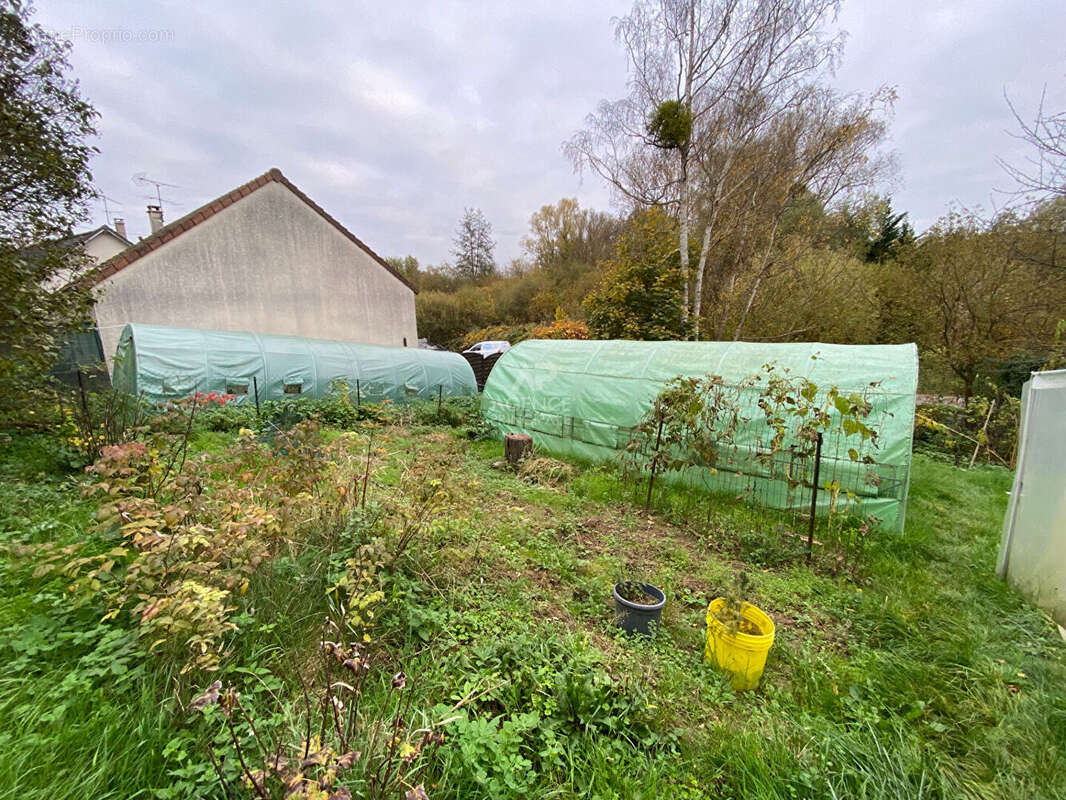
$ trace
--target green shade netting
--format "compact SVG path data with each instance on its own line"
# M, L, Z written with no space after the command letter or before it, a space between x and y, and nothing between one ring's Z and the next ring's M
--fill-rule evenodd
M256 388L260 400L294 396L322 397L343 381L352 393L368 400L477 396L477 386L469 363L457 353L275 335L176 328L141 324L127 324L122 332L115 356L113 380L116 389L156 400L185 397L201 392L235 393L238 402L251 402Z
M833 508L875 515L888 529L902 529L909 479L918 370L917 350L915 344L858 346L815 343L677 342L526 340L503 354L488 378L481 402L482 414L499 431L535 434L535 440L550 452L598 461L614 458L631 442L633 430L668 381L678 376L720 375L727 383L738 384L768 364L815 382L821 395L834 386L844 393L862 392L873 407L866 423L878 431L878 448L866 451L876 460L872 465L853 462L847 452L855 443L828 435L824 444L818 486L837 485L839 492L821 491L817 502L820 513ZM745 399L744 414L750 420L735 432L735 446L717 471L699 468L666 476L714 491L743 494L772 508L809 509L811 489L793 486L797 477L810 483L812 458L799 463L765 462L767 428L755 406L756 392Z

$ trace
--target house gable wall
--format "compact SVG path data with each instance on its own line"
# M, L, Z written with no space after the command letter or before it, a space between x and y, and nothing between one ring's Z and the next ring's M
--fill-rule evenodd
M270 182L153 250L102 281L95 312L109 366L124 324L134 322L194 328L284 334L397 346L417 344L413 291L280 182Z
M126 249L129 245L117 236L110 232L105 230L85 242L84 249L87 255L91 257L94 263L98 264L111 258Z

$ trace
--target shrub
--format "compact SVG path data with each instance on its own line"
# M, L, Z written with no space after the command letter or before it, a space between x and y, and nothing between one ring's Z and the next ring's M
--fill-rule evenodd
M479 397L449 397L442 400L421 400L406 404L404 411L415 423L430 425L445 425L456 428L467 426L476 427L482 424Z
M917 451L951 461L957 466L968 466L972 461L998 464L1013 468L1016 455L1017 438L1020 421L1020 400L990 386L984 394L971 397L964 407L945 404L919 406L916 413L914 445Z
M513 345L531 337L534 327L530 324L519 324L515 325L501 324L469 331L461 337L460 349L465 349L481 341L506 341Z
M243 428L254 429L257 424L256 408L253 400L241 403L213 404L201 408L197 416L196 427L201 430L235 433Z
M581 320L557 319L551 323L536 326L532 331L531 338L542 339L573 339L586 340L591 338L589 327Z
M323 398L299 397L284 398L262 402L258 414L253 402L219 404L210 402L197 410L196 429L235 433L245 429L273 432L290 429L304 420L313 419L324 425L345 430L357 429L364 421L389 422L392 418L392 405L388 400L377 402L356 400L346 384L339 384Z
M148 419L156 409L147 401L119 391L110 390L105 392L87 393L76 391L64 402L56 406L58 420L55 427L71 452L72 460L80 460L80 467L98 460L102 448L121 444L141 436L145 433ZM189 408L199 410L199 406L187 404Z
M376 613L385 604L385 581L407 548L447 498L440 479L433 477L436 464L409 473L400 491L383 508L353 510L335 541L329 564L329 611L316 656L291 660L305 702L289 704L273 693L268 715L244 701L234 687L217 680L189 702L189 712L204 715L200 725L210 730L200 737L212 751L211 761L227 796L227 782L242 783L261 798L280 796L351 800L349 786L360 786L358 796L369 798L397 797L408 785L407 797L426 797L421 780L435 750L444 742L444 729L459 718L456 713L470 701L470 697L433 716L412 706L413 682L371 635ZM282 675L274 675L278 687L283 685Z
M492 296L486 288L466 287L454 293L435 291L423 291L416 296L416 313L419 331L429 342L447 349L457 349L465 332L491 323L496 317Z
M32 547L22 555L37 562L36 575L59 574L69 579L69 596L77 603L102 598L109 608L104 620L123 617L132 621L149 652L166 653L181 671L218 669L224 638L238 628L233 615L254 574L281 546L300 541L325 519L331 519L355 502L354 491L339 491L353 482L349 471L331 466L316 423L310 420L276 436L274 448L263 445L249 431L227 453L186 458L192 408L179 404L154 421L144 440L106 447L89 471L91 479L84 492L103 501L97 514L99 539L116 538L117 544L101 553L82 555L83 543L62 547L48 544Z
M584 307L588 314L589 326L595 338L611 339L666 340L685 338L688 332L682 320L684 295L676 230L670 218L661 210L652 209L636 215L628 225L617 245L614 258L604 265L604 278L599 287L585 298Z
M426 797L420 783L434 752L444 741L444 731L471 697L433 715L413 707L414 682L372 636L376 614L385 603L386 581L411 543L447 501L439 463L432 460L406 473L400 488L382 507L353 509L336 538L329 562L328 613L316 656L291 660L305 702L289 704L273 693L268 716L244 702L235 687L216 681L189 702L189 712L203 714L202 726L215 730L202 737L213 751L211 761L228 796L227 782L242 783L261 798L280 796L351 800L350 786L360 786L360 798L397 798L407 785L406 797ZM280 687L283 676L273 675Z

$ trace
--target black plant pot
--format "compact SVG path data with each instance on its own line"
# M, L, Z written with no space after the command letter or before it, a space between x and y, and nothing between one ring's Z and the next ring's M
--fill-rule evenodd
M634 633L651 636L659 626L663 609L666 601L665 592L650 584L639 584L650 600L648 604L635 603L621 596L618 591L621 584L616 584L613 590L616 611L615 618L616 624L628 633Z

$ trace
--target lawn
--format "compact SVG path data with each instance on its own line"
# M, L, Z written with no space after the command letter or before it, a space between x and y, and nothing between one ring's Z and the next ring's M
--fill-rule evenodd
M872 535L860 562L843 570L824 557L811 566L774 517L740 503L687 496L667 489L645 514L639 493L609 468L541 461L520 476L499 466L501 443L466 439L461 428L421 423L411 416L377 426L309 433L304 453L316 476L271 506L270 491L300 477L279 454L271 461L231 433L199 433L192 449L208 453L195 493L213 498L227 481L241 483L241 503L283 520L264 557L246 560L228 598L228 623L210 639L218 664L194 660L176 632L158 646L144 631L152 612L129 604L116 611L114 597L132 558L71 590L73 572L41 571L55 545L85 542L76 555L104 556L122 537L96 520L100 499L81 496L88 477L64 471L47 439L12 435L3 446L0 496L0 797L225 797L220 772L232 796L256 796L237 763L323 747L334 725L323 683L341 680L317 644L331 635L367 657L367 675L343 699L350 724L338 726L360 761L318 796L396 796L422 783L429 798L581 797L784 798L1049 798L1066 796L1066 649L1050 619L1012 593L992 573L1011 473L993 467L962 470L916 455L905 533ZM725 676L703 661L706 606L741 571L753 578L752 600L775 620L778 634L759 690L735 694ZM653 640L631 640L614 629L610 590L615 581L632 577L650 580L668 593L662 628ZM242 712L190 712L189 701L216 679L239 690ZM257 470L232 466L240 458L259 459Z

